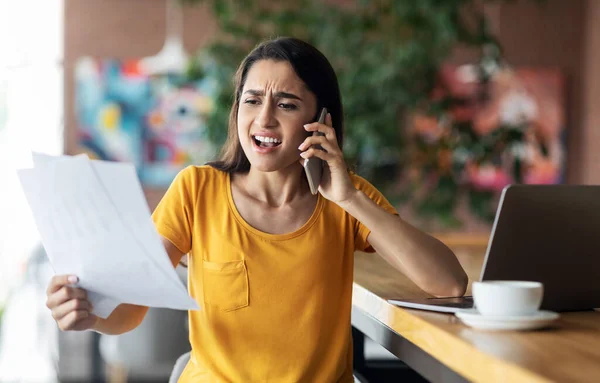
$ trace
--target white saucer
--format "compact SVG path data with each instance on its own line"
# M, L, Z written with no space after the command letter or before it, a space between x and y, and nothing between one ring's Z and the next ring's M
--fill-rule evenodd
M538 311L534 314L523 316L484 316L474 309L457 312L456 316L462 320L465 324L477 329L492 330L531 330L543 328L547 326L554 321L559 318L559 313L548 311Z

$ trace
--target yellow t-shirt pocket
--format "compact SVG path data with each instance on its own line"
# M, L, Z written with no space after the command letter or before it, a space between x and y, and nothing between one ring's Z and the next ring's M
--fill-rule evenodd
M203 267L204 293L204 304L226 311L231 311L248 306L249 301L248 282L248 275L246 266L244 260L219 263L203 260Z

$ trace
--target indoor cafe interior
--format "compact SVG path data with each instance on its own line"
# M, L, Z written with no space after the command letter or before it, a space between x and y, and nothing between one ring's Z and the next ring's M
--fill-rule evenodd
M600 0L307 0L283 2L235 0L0 0L0 383L137 382L333 383L338 382L600 382L600 44Z

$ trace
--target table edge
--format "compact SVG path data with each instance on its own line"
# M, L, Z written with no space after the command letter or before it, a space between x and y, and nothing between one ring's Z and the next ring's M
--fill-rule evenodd
M427 353L443 364L471 381L491 383L496 382L521 382L542 383L551 382L551 380L511 362L486 353L458 337L443 330L421 318L412 314L410 310L390 304L384 299L353 281L353 288L352 305L356 308L361 310L374 318ZM429 332L429 336L425 340L419 337L416 331L405 332L401 331L395 326L387 322L382 312L373 312L369 306L369 301L393 311L396 317L400 315L400 319L408 324ZM442 350L452 347L452 355ZM466 353L470 358L462 358ZM474 365L479 367L472 369Z

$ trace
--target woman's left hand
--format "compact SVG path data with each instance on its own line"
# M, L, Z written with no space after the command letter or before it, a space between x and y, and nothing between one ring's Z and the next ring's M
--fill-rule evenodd
M299 154L303 159L299 160L303 164L305 159L313 157L317 157L323 160L326 164L323 168L323 173L319 188L319 192L330 201L340 204L349 200L354 195L357 190L351 181L342 152L337 142L335 131L332 126L331 116L328 112L324 125L317 122L304 125L305 130L311 133L317 131L325 134L325 136L316 135L307 137L298 149L303 152ZM317 149L312 145L320 145L324 150Z

